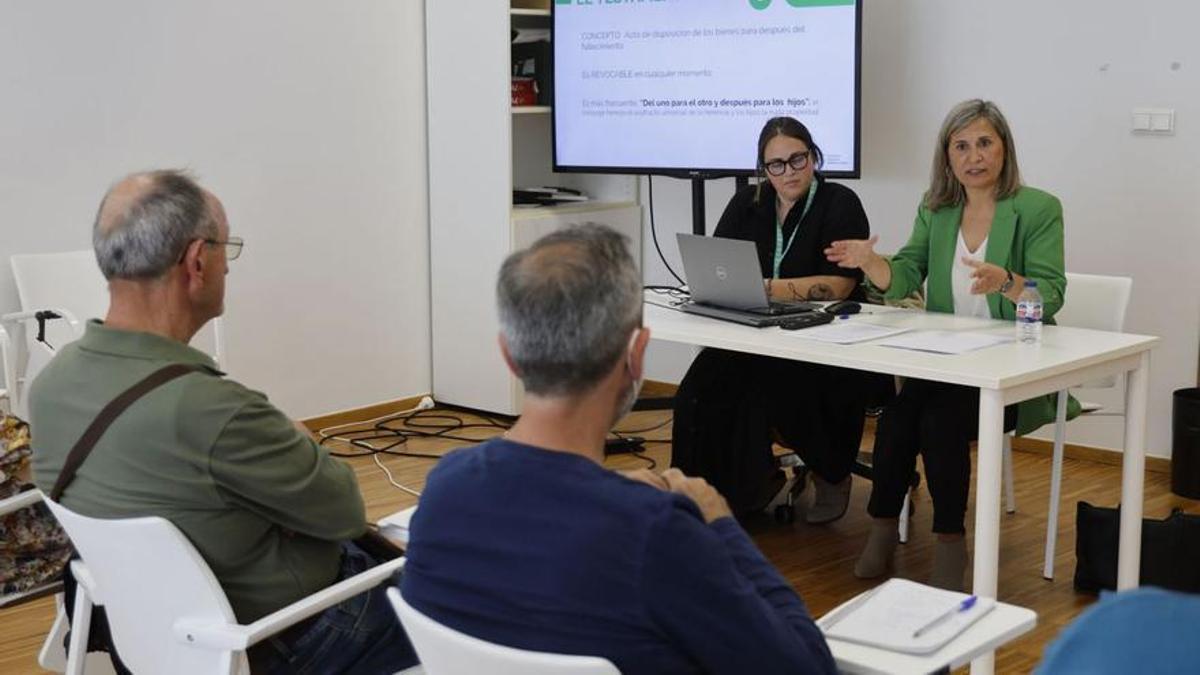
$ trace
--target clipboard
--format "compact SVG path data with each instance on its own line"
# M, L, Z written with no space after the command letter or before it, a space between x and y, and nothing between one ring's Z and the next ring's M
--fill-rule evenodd
M972 608L958 613L918 637L913 637L913 633L919 628L962 602L969 595L936 588L905 579L893 578L872 590L854 598L821 618L817 624L826 637L909 654L930 654L944 646L994 608L997 602L991 598L979 598Z

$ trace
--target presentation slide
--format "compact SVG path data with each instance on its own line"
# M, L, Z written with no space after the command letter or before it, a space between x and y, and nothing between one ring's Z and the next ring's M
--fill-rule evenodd
M805 123L825 155L825 173L837 176L858 176L858 111L859 9L854 0L556 0L553 9L555 170L586 170L630 173L743 172L755 170L757 137L764 123L773 116L790 115Z

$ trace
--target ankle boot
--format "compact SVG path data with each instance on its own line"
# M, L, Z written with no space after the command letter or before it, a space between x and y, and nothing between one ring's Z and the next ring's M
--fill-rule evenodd
M873 520L865 547L854 567L854 575L859 578L866 579L881 577L894 567L894 557L896 548L899 542L898 525L896 519L877 519Z
M808 524L825 524L841 518L846 512L851 493L851 486L852 476L848 475L840 482L833 485L814 473L813 478L815 489L814 501L807 511L805 519Z
M965 538L961 538L953 541L943 541L939 539L935 545L933 571L930 581L930 585L949 590L961 592L964 588L964 578L969 559Z

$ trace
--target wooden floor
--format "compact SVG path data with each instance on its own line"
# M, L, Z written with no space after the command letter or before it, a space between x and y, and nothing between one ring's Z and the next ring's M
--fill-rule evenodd
M1039 616L1037 629L997 653L997 672L1026 673L1037 664L1047 643L1095 598L1074 592L1071 582L1074 566L1074 504L1081 499L1099 505L1116 505L1120 492L1120 467L1069 459L1065 462L1055 580L1043 580L1041 570L1050 466L1048 457L1017 451L1014 458L1018 512L1002 515L999 599L1034 609ZM845 600L875 584L854 579L851 570L867 532L869 520L865 510L870 484L856 477L850 509L844 518L827 526L807 526L799 516L795 525L781 526L765 515L745 523L758 545L797 589L814 616L819 616ZM44 673L36 664L36 655L53 618L53 600L49 598L0 611L0 674ZM916 499L916 513L909 544L900 547L897 575L924 582L931 568L931 507L927 491L921 490ZM415 498L393 487L370 458L347 459L354 467L372 520L415 503ZM1200 513L1197 503L1179 499L1169 493L1169 475L1146 473L1146 517L1165 517L1174 506ZM380 456L399 483L420 491L433 459ZM670 420L666 412L639 412L622 421L618 429L643 430ZM467 443L443 439L412 439L406 447L412 451L439 454ZM662 469L670 463L667 444L651 444L646 456ZM612 468L644 467L648 461L624 454L609 459ZM495 429L475 428L452 434L482 439L500 432ZM669 439L668 425L639 434L652 439ZM973 522L973 509L968 515L968 534ZM869 433L863 447L871 446Z

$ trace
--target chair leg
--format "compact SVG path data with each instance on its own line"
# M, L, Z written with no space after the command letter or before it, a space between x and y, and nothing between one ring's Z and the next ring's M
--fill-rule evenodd
M906 492L902 508L898 521L899 539L901 544L906 544L908 540L909 520L911 505L911 496Z
M43 669L58 673L66 671L67 661L64 646L64 640L69 627L62 593L55 595L56 607L56 617L38 655L38 663Z
M68 649L66 675L83 675L87 654L88 638L93 605L81 583L76 590L74 605L71 618L71 635Z
M1006 505L1006 513L1010 514L1015 513L1016 509L1013 468L1012 447L1012 436L1006 433L1003 438L1002 466Z
M1066 413L1068 397L1066 390L1058 392L1058 399L1052 461L1051 485L1048 510L1043 575L1046 580L1052 580L1054 576L1054 565L1063 459L1064 454Z

